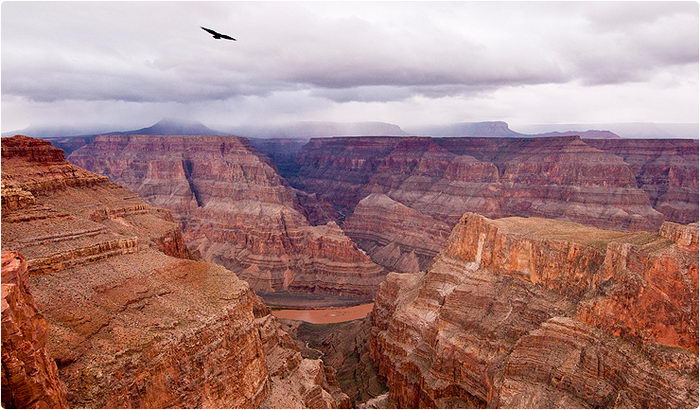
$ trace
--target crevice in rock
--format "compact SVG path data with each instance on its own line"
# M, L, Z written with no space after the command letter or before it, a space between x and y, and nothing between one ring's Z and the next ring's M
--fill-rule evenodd
M185 158L182 162L184 173L190 189L194 197L198 207L203 207L204 205L199 193L195 186L194 181L193 183L192 176L193 164L191 160Z

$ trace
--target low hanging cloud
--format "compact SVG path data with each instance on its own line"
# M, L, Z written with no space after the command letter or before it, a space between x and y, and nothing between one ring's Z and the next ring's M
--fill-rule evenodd
M698 54L698 12L696 3L407 3L355 3L351 5L314 3L172 2L5 2L2 6L2 99L59 104L63 101L198 104L220 101L244 101L250 97L270 98L281 93L294 93L313 102L312 110L318 110L318 99L329 100L329 113L333 104L393 102L480 96L505 88L560 84L592 86L644 83L670 72L680 81L692 83L697 76ZM215 41L198 26L210 27L240 39L236 42Z

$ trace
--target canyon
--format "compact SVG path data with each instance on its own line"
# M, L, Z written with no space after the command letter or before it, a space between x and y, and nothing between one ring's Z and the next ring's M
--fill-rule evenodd
M230 136L164 136L142 135L102 135L76 150L69 157L70 161L94 172L105 175L135 192L151 205L170 209L181 226L187 246L207 261L220 264L234 271L261 295L279 292L336 295L366 300L370 298L387 271L376 264L346 236L336 222L333 208L316 197L292 188L278 174L267 158L255 151L246 139Z
M387 382L390 398L399 407L427 408L476 407L532 408L689 407L698 406L698 224L682 225L665 221L658 233L608 231L564 221L514 217L493 220L467 212L452 231L448 243L427 271L418 273L391 273L380 287L371 316L370 353Z
M303 358L297 345L247 283L222 266L201 261L185 245L179 226L168 210L147 205L132 192L98 175L67 162L62 151L43 141L23 136L2 139L3 371L3 405L21 407L91 407L95 408L196 407L348 407L349 399L340 389L333 370L318 360Z
M109 134L68 141L70 156L47 142L23 136L2 139L3 359L3 407L222 407L303 408L548 407L693 407L698 405L698 141L686 140L583 139L577 136L518 138L345 137L302 140L283 138L249 140L232 136Z
M312 139L300 152L297 160L298 170L288 177L292 185L328 200L347 214L367 195L378 192L436 219L454 225L464 212L475 212L489 217L532 216L569 220L604 228L627 230L656 230L664 219L682 223L694 222L691 213L697 214L697 166L698 142L693 140L583 140L578 136L535 138L429 138L419 137L393 138L385 137ZM663 196L671 186L683 186L686 196L672 190L667 200Z
M449 138L405 137L313 138L299 150L294 166L287 157L279 168L281 173L292 185L334 205L338 213L338 219L346 233L379 264L390 270L409 272L420 271L445 244L449 230L465 212L473 212L492 218L515 216L552 218L623 231L658 230L664 220L682 223L698 222L698 140L658 140L582 139L576 136L534 138ZM284 150L284 145L270 141L265 145L258 143L262 152L275 159L275 152Z

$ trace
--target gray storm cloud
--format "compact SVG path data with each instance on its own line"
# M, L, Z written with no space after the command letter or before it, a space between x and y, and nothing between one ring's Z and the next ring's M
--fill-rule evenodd
M139 105L144 111L159 115L165 105L179 104L195 107L184 112L203 111L212 104L236 108L229 120L254 119L263 99L267 116L276 116L274 109L295 96L297 115L352 120L370 110L366 104L388 103L381 112L391 120L401 119L399 109L417 110L416 104L453 104L455 116L458 107L469 108L476 98L486 98L521 88L564 87L627 87L621 92L647 94L671 75L678 85L679 100L696 104L698 55L698 12L696 3L351 3L322 3L168 2L5 2L2 6L2 82L3 116L19 123L40 112L60 118L61 107L102 106L111 101ZM203 24L239 38L238 43L214 41L198 27ZM504 118L511 114L494 111L492 118ZM355 110L342 115L341 105ZM103 111L90 109L95 116L105 115ZM109 120L118 120L118 113L112 113ZM651 111L642 107L640 117Z

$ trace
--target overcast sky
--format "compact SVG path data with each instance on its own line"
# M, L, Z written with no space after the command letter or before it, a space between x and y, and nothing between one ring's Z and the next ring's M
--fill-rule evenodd
M411 3L121 2L4 2L2 6L2 131L34 125L120 125L122 129L147 125L165 116L199 120L213 127L304 120L349 121L386 121L405 126L460 121L505 120L512 124L650 121L663 122L698 122L698 6L695 2L621 3L490 2L486 3ZM238 42L212 39L199 25L232 35Z

